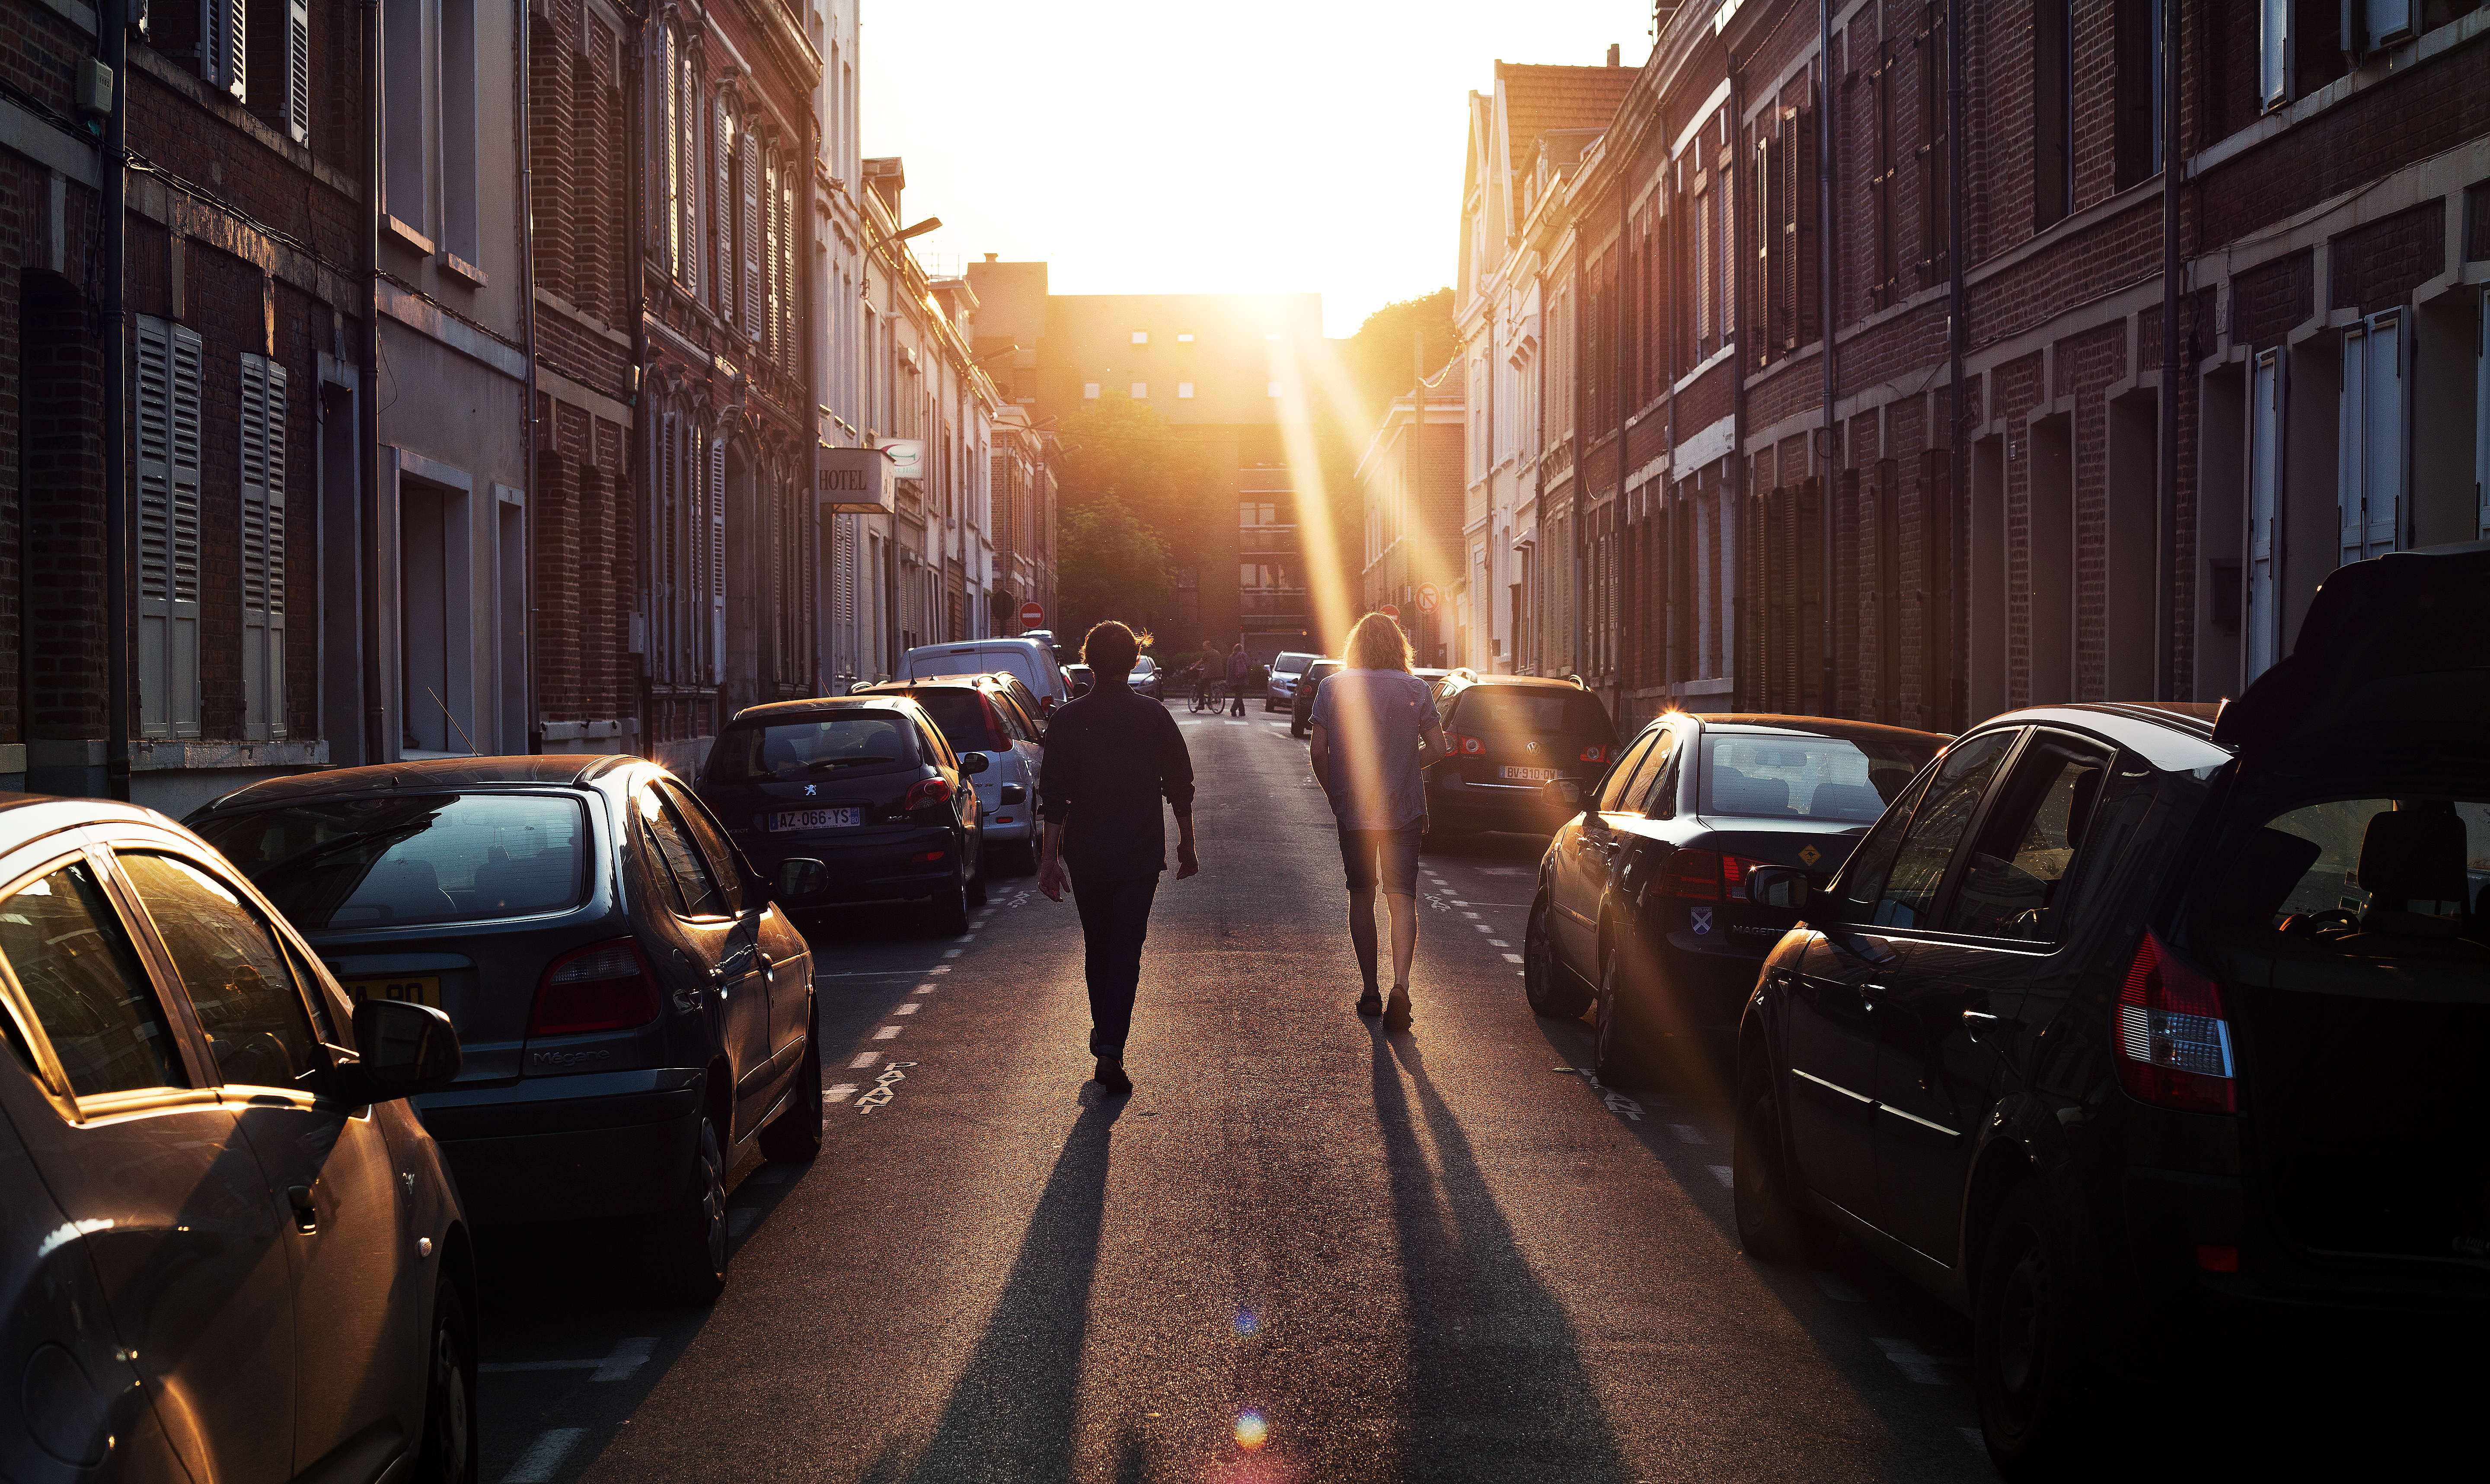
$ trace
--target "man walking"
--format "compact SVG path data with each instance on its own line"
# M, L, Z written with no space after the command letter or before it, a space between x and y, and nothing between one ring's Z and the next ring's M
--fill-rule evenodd
M1405 1030L1412 1020L1408 982L1417 935L1415 901L1418 857L1426 817L1422 769L1429 758L1447 755L1447 745L1430 687L1411 673L1412 654L1405 634L1393 618L1371 612L1352 629L1345 654L1345 668L1322 682L1312 706L1310 761L1333 806L1350 897L1347 921L1364 981L1358 1013L1383 1016L1388 1030ZM1387 897L1392 928L1393 980L1388 1007L1379 994L1375 899L1379 889Z
M1085 941L1085 970L1092 1020L1089 1048L1097 1062L1092 1078L1118 1095L1133 1091L1123 1063L1149 915L1166 860L1161 798L1174 810L1178 825L1177 880L1199 873L1191 805L1195 791L1189 753L1176 723L1163 705L1132 692L1128 682L1140 649L1130 628L1113 621L1093 626L1084 641L1083 657L1095 676L1089 692L1057 709L1047 729L1040 783L1040 811L1048 825L1037 887L1051 900L1060 903L1068 870Z
M1231 715L1245 716L1245 695L1252 669L1253 662L1246 644L1241 638L1229 658L1229 679L1231 701Z

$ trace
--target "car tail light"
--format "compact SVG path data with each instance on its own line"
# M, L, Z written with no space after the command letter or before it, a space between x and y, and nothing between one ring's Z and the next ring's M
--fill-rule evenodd
M979 699L984 713L991 750L1009 751L1011 745L1001 720L990 696L980 692Z
M1593 744L1582 748L1578 760L1586 764L1603 764L1608 761L1609 749L1600 744Z
M2228 1024L2218 985L2179 961L2149 930L2139 942L2122 986L2116 1015L2120 1079L2128 1095L2154 1105L2197 1112L2237 1113L2236 1087Z
M1662 895L1703 901L1745 900L1748 874L1774 862L1694 848L1682 848L1668 857L1662 866L1659 889Z
M1463 755L1483 755L1487 750L1485 742L1479 738L1458 734L1453 734L1447 739L1453 749Z
M659 993L632 939L624 938L589 946L559 957L548 966L537 988L529 1029L531 1035L568 1034L633 1028L654 1020L659 1010Z
M909 789L902 805L902 813L912 813L921 807L949 802L953 796L952 785L945 779L938 777L919 781Z

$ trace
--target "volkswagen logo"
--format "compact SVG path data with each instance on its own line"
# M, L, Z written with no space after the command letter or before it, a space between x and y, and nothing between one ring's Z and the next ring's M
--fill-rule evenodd
M1525 743L1525 751L1535 751L1537 747L1537 743L1534 742Z

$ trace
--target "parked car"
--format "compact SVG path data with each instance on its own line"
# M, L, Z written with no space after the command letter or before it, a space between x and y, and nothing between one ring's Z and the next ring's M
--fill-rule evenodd
M872 687L868 694L909 695L933 718L943 739L963 761L972 753L986 756L990 767L976 778L980 829L990 868L1007 856L1010 864L1024 871L1035 871L1043 835L1037 808L1037 782L1042 754L1040 739L1013 697L1011 684L1003 677L992 676L921 683L893 682Z
M1464 669L1452 672L1436 688L1437 708L1453 753L1427 765L1430 835L1440 838L1483 830L1550 832L1575 811L1548 794L1545 785L1562 777L1582 783L1603 775L1617 747L1614 727L1603 704L1578 681L1516 676L1480 676Z
M807 946L775 898L808 893L824 872L818 860L783 861L775 884L760 879L693 792L653 763L627 757L526 756L405 762L260 781L196 811L188 823L249 875L356 999L418 1004L446 1013L466 1048L458 1082L416 1100L479 1226L597 1218L644 1231L658 1276L695 1298L714 1297L727 1273L724 1176L753 1148L777 1160L810 1159L821 1139L820 1063Z
M1095 679L1091 668L1084 662L1064 666L1063 670L1073 696L1087 694Z
M1162 699L1162 673L1154 658L1146 654L1138 658L1127 682L1134 692L1155 699Z
M1269 665L1265 684L1264 710L1266 713L1291 706L1297 682L1311 663L1320 656L1315 654L1296 652L1284 652L1275 656Z
M459 1075L458 1041L442 1014L410 1004L350 1000L286 920L206 841L151 810L94 800L0 796L0 1017L13 1056L0 1059L0 1365L15 1382L0 1411L0 1455L12 1479L286 1478L351 1464L355 1477L475 1478L478 1292L467 1217L438 1149L405 1100Z
M903 653L897 680L917 680L1005 671L1019 678L1037 698L1041 721L1072 694L1051 639L1024 636L914 647Z
M986 900L980 787L993 766L986 752L956 753L918 701L876 688L861 695L773 703L740 711L721 732L698 781L699 793L763 872L776 873L791 859L818 859L825 869L814 888L786 900L791 909L889 899L925 900L931 909L929 927L940 937L965 933L969 911Z
M1612 1086L1636 1086L1677 1052L1733 1048L1735 1030L1762 961L1798 915L1747 899L1746 874L1765 864L1796 867L1819 885L1830 877L1886 807L1946 742L1939 735L1868 723L1765 714L1668 713L1647 724L1587 796L1571 780L1545 785L1582 810L1557 829L1543 858L1525 928L1523 977L1527 1000L1538 1012L1570 1019L1598 1003L1597 1076Z
M1342 660L1328 657L1319 657L1312 660L1292 688L1290 732L1293 737L1303 738L1309 734L1312 709L1321 683L1344 668Z
M2336 569L2311 600L2294 652L2226 705L2074 705L2012 712L1969 731L1894 803L1822 893L1792 870L1752 872L1750 895L1806 917L1768 959L1740 1030L1733 1190L1740 1235L1754 1248L1838 1229L1973 1317L1972 1380L1991 1457L2023 1475L2100 1436L2097 1401L2126 1375L2179 1385L2246 1321L2277 1316L2273 1334L2352 1325L2333 1354L2416 1353L2405 1322L2432 1324L2466 1352L2476 1345L2490 1260L2490 1149L2479 1111L2490 1104L2490 544L2390 555ZM2187 1337L2179 1350L2135 1342L2145 1334Z

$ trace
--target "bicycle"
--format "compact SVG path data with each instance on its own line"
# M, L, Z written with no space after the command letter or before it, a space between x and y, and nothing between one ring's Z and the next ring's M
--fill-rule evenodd
M1230 697L1229 688L1224 682L1204 678L1197 684L1191 698L1191 710L1197 713L1207 711L1216 713L1225 709Z

